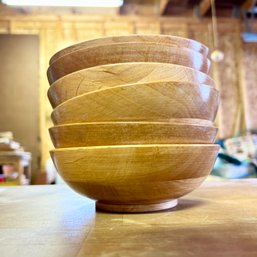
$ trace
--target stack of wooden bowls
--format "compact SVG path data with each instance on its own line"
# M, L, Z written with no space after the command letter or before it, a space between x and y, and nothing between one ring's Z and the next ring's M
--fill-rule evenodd
M58 52L51 58L48 73L49 85L48 97L54 109L51 115L54 125L49 131L55 148L50 153L59 173L74 190L97 201L96 205L99 209L116 212L144 212L162 210L176 206L178 198L197 188L209 174L214 164L219 147L213 144L217 131L213 124L219 103L219 93L214 87L214 82L209 76L210 61L207 57L208 48L200 43L189 39L163 35L132 35L128 36L108 37L88 41L69 47Z

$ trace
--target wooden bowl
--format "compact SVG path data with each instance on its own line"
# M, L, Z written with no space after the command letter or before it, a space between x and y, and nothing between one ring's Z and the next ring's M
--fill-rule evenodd
M135 62L156 62L176 64L196 69L206 73L208 73L210 65L210 61L206 57L199 53L186 48L179 48L166 45L161 45L154 43L117 43L117 44L98 46L88 48L75 51L61 57L49 66L47 73L49 82L51 84L58 79L73 72L87 68L107 64Z
M54 108L63 102L69 99L82 94L101 89L128 84L147 82L168 81L189 82L197 84L205 84L210 86L214 86L214 81L206 74L190 68L178 65L163 63L137 62L135 63L124 63L104 65L81 70L67 75L54 82L48 90L48 97L51 104Z
M49 129L50 135L53 143L56 148L78 147L93 146L126 145L151 144L209 144L214 142L217 134L217 128L208 126L202 126L194 124L178 123L145 122L105 122L103 123L82 123L62 125L56 126Z
M97 207L104 210L118 212L144 212L161 210L169 208L176 205L176 199L194 190L202 183L213 167L220 146L211 144L201 145L186 144L182 145L178 144L168 144L166 145L140 145L118 146L88 147L68 148L51 150L51 156L60 175L74 190L90 198L97 200Z
M120 36L104 37L85 41L68 47L64 49L59 51L55 54L51 58L49 63L51 64L61 57L70 53L81 49L85 49L89 47L109 44L120 43L127 42L127 43L131 42L154 43L163 44L167 44L174 47L181 47L188 48L192 50L200 53L207 57L209 49L204 45L194 40L189 39L175 36L165 35L139 35L133 34L135 35Z
M92 122L121 121L144 121L167 122L173 118L191 118L208 120L213 121L216 115L219 101L219 94L217 90L213 88L204 85L200 85L183 82L161 82L159 83L149 83L128 85L105 89L96 91L78 96L66 101L54 109L51 116L55 125L75 123Z

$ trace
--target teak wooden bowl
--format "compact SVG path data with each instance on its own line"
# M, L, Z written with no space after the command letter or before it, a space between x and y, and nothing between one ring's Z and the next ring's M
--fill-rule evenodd
M61 57L49 66L47 73L49 82L51 84L58 79L73 72L87 68L107 64L133 62L156 62L176 64L196 69L206 73L208 73L210 65L210 61L206 57L199 53L186 48L180 48L167 45L161 45L154 43L117 43L117 44L98 46L88 48L75 51Z
M206 74L190 68L178 65L164 63L138 62L133 63L124 63L104 65L81 70L67 75L54 82L48 90L48 97L53 108L65 101L76 96L101 89L129 84L147 82L169 81L188 82L199 84L205 84L210 86L214 86L214 81Z
M92 122L121 121L149 121L168 122L173 118L191 118L208 120L213 121L216 115L219 101L219 94L217 90L211 87L183 82L167 82L162 83L151 83L137 84L122 86L100 90L78 96L68 100L55 108L52 113L52 119L55 125L75 123Z
M199 186L210 172L214 164L219 149L218 145L211 144L203 145L198 144L172 145L141 145L119 146L88 147L56 149L51 151L51 156L62 178L76 191L90 198L97 200L97 207L104 210L116 212L144 212L161 210L173 207L176 203L176 199L190 192Z
M49 129L50 135L53 143L56 148L79 147L90 146L126 145L149 144L202 144L206 143L209 144L214 142L217 132L217 128L213 127L196 125L197 124L173 123L149 122L107 122L105 123L84 123L61 125L53 127Z
M209 49L204 45L194 40L189 39L175 36L165 35L139 35L133 34L135 35L118 36L106 37L98 38L86 41L76 44L70 46L64 49L59 51L55 54L51 58L49 63L51 64L58 59L63 56L80 49L85 49L89 47L109 44L120 43L127 42L127 43L131 42L154 43L163 44L167 44L174 47L181 47L188 48L192 50L200 53L207 57Z

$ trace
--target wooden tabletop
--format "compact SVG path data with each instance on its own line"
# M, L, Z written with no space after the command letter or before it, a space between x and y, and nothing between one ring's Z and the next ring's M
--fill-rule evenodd
M257 180L250 180L243 180L219 182L207 182L192 193L180 199L177 207L171 210L156 213L142 214L116 214L96 212L94 202L75 193L65 186L40 186L0 187L0 257L82 257L86 256L117 257L137 256L148 257L185 256L210 257L257 257Z

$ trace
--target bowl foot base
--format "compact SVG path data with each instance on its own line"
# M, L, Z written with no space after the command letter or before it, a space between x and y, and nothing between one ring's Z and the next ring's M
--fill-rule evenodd
M111 212L128 213L130 213L151 212L164 210L169 209L174 207L178 204L178 200L177 199L173 199L173 200L157 203L150 204L121 204L109 203L98 201L96 203L96 207L99 211L100 210Z

